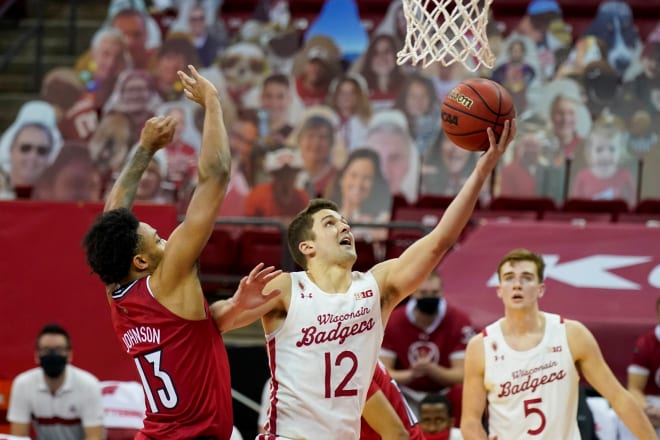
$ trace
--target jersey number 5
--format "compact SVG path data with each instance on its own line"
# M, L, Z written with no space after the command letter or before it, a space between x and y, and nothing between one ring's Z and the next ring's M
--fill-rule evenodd
M159 413L159 406L156 402L156 396L164 408L171 409L177 405L178 401L178 396L175 388L170 376L167 372L160 369L162 352L163 351L159 350L144 355L133 357L140 376L150 409L152 413ZM158 387L152 391L152 383L147 376L147 373L153 373L148 377L154 377L162 383L162 387ZM148 363L152 371L147 372L143 367L142 358Z
M332 393L332 366L331 353L327 352L325 354L325 398L337 397L354 396L358 394L356 389L345 389L348 383L356 372L358 362L357 357L352 351L343 351L335 358L334 366L340 366L346 360L350 366L349 371L334 390L334 397Z
M539 404L543 403L541 398L536 398L534 399L530 399L524 400L524 413L526 418L531 415L535 415L540 418L540 422L538 427L534 429L530 429L526 432L530 435L537 435L541 434L544 429L546 425L546 419L545 415L542 410L537 407L533 407L532 405Z

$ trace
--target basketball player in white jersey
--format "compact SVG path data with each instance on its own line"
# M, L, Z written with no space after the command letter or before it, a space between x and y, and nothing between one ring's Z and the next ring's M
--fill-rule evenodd
M266 285L263 293L279 289L281 294L261 307L233 315L235 320L229 328L243 326L261 317L266 337L271 373L270 404L264 433L260 434L259 439L335 439L350 440L359 438L361 414L382 341L384 325L395 306L419 287L449 248L454 244L470 217L482 187L515 135L515 121L507 121L498 142L489 128L490 147L480 158L473 172L433 230L413 244L397 258L379 263L366 273L351 271L356 259L354 238L349 225L332 202L316 198L292 221L288 229L288 245L293 258L305 270L298 272L281 274ZM223 322L228 324L226 315Z
M461 430L465 440L507 439L564 440L580 440L577 422L578 385L580 373L611 405L614 410L639 440L657 439L655 432L641 408L617 380L604 360L596 340L588 329L581 323L538 310L538 301L544 294L543 274L544 264L542 257L525 249L516 249L504 256L498 267L499 285L496 292L504 304L505 316L489 326L469 342L466 353ZM488 404L488 435L482 425L482 418Z

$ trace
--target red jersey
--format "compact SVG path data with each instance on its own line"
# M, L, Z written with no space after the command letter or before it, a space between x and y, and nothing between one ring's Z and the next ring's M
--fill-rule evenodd
M392 379L384 365L378 362L368 391L367 400L380 389L383 393L394 409L408 431L410 440L424 440L423 434L414 413L408 405L396 382ZM361 424L360 440L378 440L382 437L375 432L367 422L362 417Z
M428 329L421 329L413 323L413 311L416 301L412 298L406 305L396 308L392 313L386 328L381 352L384 357L392 357L396 358L394 369L409 369L417 358L430 355L437 364L447 368L451 367L450 358L455 357L463 358L467 342L475 333L468 316L464 313L441 300L439 307L438 317ZM427 377L420 377L407 384L408 388L418 391L435 392L442 390L446 385L440 384Z
M660 341L658 337L660 334L660 326L656 326L655 329L639 337L636 342L634 347L632 360L627 372L642 375L647 375L648 379L644 391L644 395L660 396Z
M221 336L210 316L208 305L205 300L206 320L187 320L179 317L168 310L153 297L148 286L148 277L144 277L112 293L111 316L116 334L127 353L133 357L144 389L146 404L146 417L139 438L162 439L189 439L199 436L215 437L219 440L229 440L233 425L233 417L229 367L227 353Z

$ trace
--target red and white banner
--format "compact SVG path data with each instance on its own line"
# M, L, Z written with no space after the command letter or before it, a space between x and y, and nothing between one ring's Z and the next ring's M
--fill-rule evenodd
M502 316L503 306L495 291L497 283L496 269L501 258L512 249L525 248L543 255L546 263L546 291L540 302L541 309L583 322L594 333L609 364L620 379L625 379L625 373L636 337L652 328L656 324L655 301L660 295L660 228L651 228L634 224L595 224L583 226L550 222L518 222L514 223L488 223L471 232L457 248L446 256L440 267L444 282L445 294L450 302L468 312L477 327L482 327Z

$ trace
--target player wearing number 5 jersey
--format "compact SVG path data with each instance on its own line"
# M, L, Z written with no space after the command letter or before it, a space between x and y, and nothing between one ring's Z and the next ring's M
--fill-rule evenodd
M604 360L594 337L586 327L577 321L563 319L557 315L540 312L537 301L544 295L543 275L545 266L542 257L525 249L516 249L507 254L500 262L497 270L499 281L497 293L504 305L505 316L489 326L469 342L466 352L461 431L465 440L508 439L569 440L581 438L576 421L578 394L579 372L611 405L614 410L639 440L657 439L655 432L639 406L617 380ZM481 420L488 405L488 435L484 430Z
M279 290L282 294L260 307L237 314L230 327L243 326L261 317L267 341L271 372L270 403L263 439L281 439L350 440L359 439L361 415L383 336L383 326L397 304L419 287L457 239L470 217L482 187L515 134L515 122L510 128L508 120L499 143L490 130L490 148L479 160L475 169L433 230L413 244L398 257L379 263L366 273L351 271L356 260L355 241L351 228L334 203L321 199L312 200L306 208L294 218L288 228L288 245L293 258L304 271L280 274L265 286L265 291Z
M217 92L213 85L189 65L191 76L179 72L186 96L204 107L205 112L201 151L198 164L198 184L191 199L184 219L171 234L168 241L161 239L154 228L138 220L130 211L140 178L156 152L170 143L175 127L175 120L170 117L149 119L142 130L139 145L110 192L103 214L97 218L83 240L89 265L105 284L114 327L122 346L133 358L144 389L147 410L143 430L137 435L138 439L178 440L198 438L228 440L231 436L233 421L229 369L226 351L220 334L242 310L264 304L279 292L262 295L264 285L281 272L259 265L240 282L237 292L231 299L209 305L205 301L197 271L197 260L213 229L217 212L224 197L231 167L229 149Z

